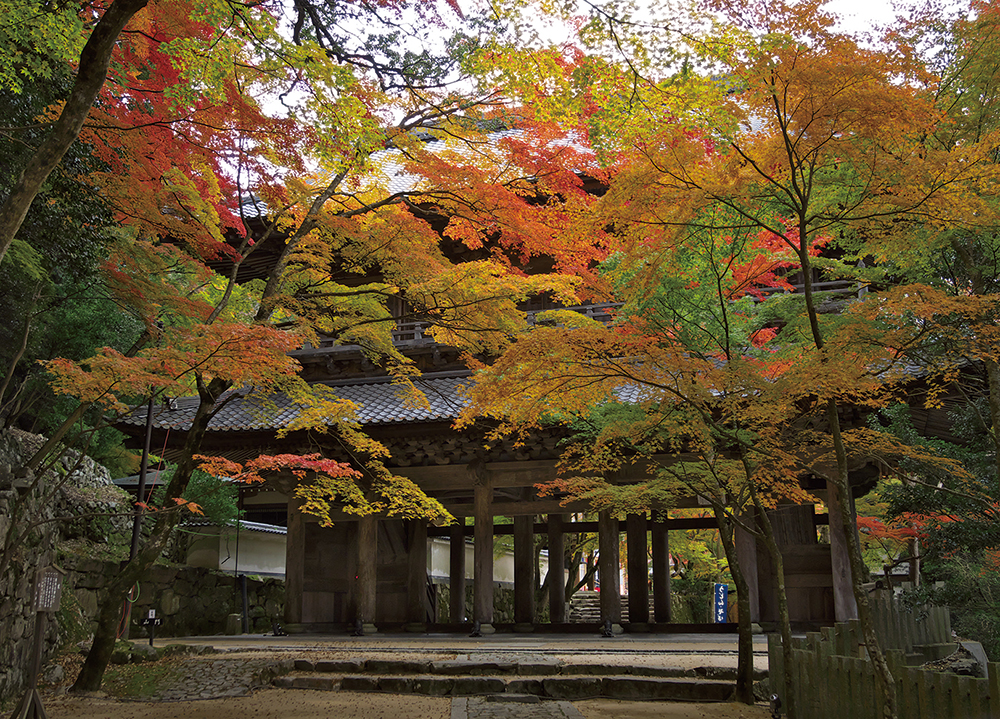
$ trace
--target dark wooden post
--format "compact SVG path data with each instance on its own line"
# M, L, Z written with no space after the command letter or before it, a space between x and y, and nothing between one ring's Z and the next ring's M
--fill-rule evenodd
M669 548L669 534L666 523L667 515L663 513L656 513L650 526L650 532L652 563L654 621L658 623L667 623L671 621L670 573Z
M292 497L287 506L286 566L285 575L285 601L284 620L286 624L300 624L303 620L302 612L303 608L305 550L305 523L301 508L302 500Z
M566 622L564 554L565 553L563 527L564 516L560 514L549 514L547 518L548 547L549 595L550 623L559 624Z
M610 620L613 632L621 633L621 601L619 585L620 558L618 521L607 511L600 511L598 519L599 541L599 559L601 622L606 625Z
M841 503L836 488L832 482L827 482L827 503L829 514L829 528L833 582L835 619L839 622L857 619L857 607L853 592L852 575L848 553L844 522L847 520L847 511Z
M648 563L647 544L647 523L645 514L629 514L626 518L629 624L637 630L649 622Z
M759 573L757 557L757 542L756 537L737 525L735 529L735 548L738 561L748 586L750 613L750 621L755 623L760 621L760 608ZM745 514L744 521L753 524L754 518L752 511Z
M464 517L456 517L456 523L450 526L450 547L449 586L450 597L449 614L451 623L461 623L465 621L465 570L466 548L464 528L465 522Z
M478 623L480 632L484 634L494 633L493 622L493 541L492 484L485 472L479 471L475 479L474 500L474 621Z
M408 544L407 551L407 631L425 632L427 627L427 522L422 519L413 519L408 522L407 533Z
M373 515L359 516L357 537L358 545L357 604L357 613L356 622L365 634L375 633L377 630L374 624L376 613L377 559L378 519Z
M532 631L534 619L534 538L533 531L534 517L530 515L514 516L514 611L515 631Z

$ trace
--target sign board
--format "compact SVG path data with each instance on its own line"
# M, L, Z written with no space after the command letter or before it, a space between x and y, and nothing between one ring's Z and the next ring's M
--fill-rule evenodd
M64 572L56 566L50 566L39 570L36 574L34 598L34 608L36 612L54 612L59 610L60 606L62 585Z
M724 623L728 621L728 584L716 583L714 586L714 609L713 618L715 623Z
M149 617L143 618L140 623L141 626L161 626L163 619L150 616Z

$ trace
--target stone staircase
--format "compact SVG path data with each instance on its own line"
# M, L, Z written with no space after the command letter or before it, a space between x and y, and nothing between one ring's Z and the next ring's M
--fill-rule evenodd
M600 599L600 592L587 590L576 592L571 599L568 616L568 623L588 623L601 624ZM626 624L629 620L628 595L621 595L621 621ZM650 595L649 601L650 618L653 616L653 599Z
M703 667L685 670L670 667L626 666L599 664L567 664L555 659L543 657L521 661L462 659L431 661L407 660L361 659L314 661L308 659L286 660L284 669L291 673L275 678L272 684L281 688L423 694L434 696L504 695L508 697L537 697L545 699L575 700L599 697L634 700L721 702L730 700L734 691L735 670Z

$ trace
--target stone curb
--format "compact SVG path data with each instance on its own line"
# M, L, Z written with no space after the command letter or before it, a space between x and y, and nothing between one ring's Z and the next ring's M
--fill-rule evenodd
M348 675L339 679L329 676L285 676L276 678L273 683L275 687L329 691L354 691L460 697L496 695L510 701L516 701L515 697L531 697L564 700L576 700L603 697L632 700L656 700L700 702L724 702L731 699L734 690L733 683L717 680L673 678L645 678L584 676L535 679L472 676L444 677L430 675L404 676L397 675L381 676Z
M577 663L567 664L536 662L489 662L462 660L445 660L428 662L393 660L368 660L356 659L335 661L323 660L314 662L304 659L298 659L293 662L294 670L298 671L342 674L375 673L382 675L395 674L411 675L416 674L452 676L606 676L625 676L706 679L735 682L736 670L732 668L702 667L683 669L672 667L625 666L617 665ZM754 670L753 679L758 681L768 676L767 670Z

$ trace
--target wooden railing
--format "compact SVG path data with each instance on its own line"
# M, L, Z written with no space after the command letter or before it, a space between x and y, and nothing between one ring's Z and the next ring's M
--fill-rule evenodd
M400 350L421 346L432 345L435 341L428 332L432 325L428 322L400 322L392 332L393 345ZM611 320L613 310L621 305L618 303L602 303L598 304L559 308L574 311L606 324ZM336 344L334 337L323 337L317 347L307 346L290 354L297 355L314 353L320 350L327 354L357 350L359 345L349 344ZM533 326L540 311L527 311L527 324Z
M946 608L930 607L906 611L886 592L872 596L875 626L881 647L885 652L895 684L899 719L987 719L1000 716L1000 664L991 662L985 667L987 678L976 678L918 668L912 664L924 661L924 651L939 655L951 650L950 619ZM882 719L882 700L857 620L838 624L793 640L793 697L800 719ZM780 636L769 635L769 673L772 691L780 697L784 694L783 665Z

